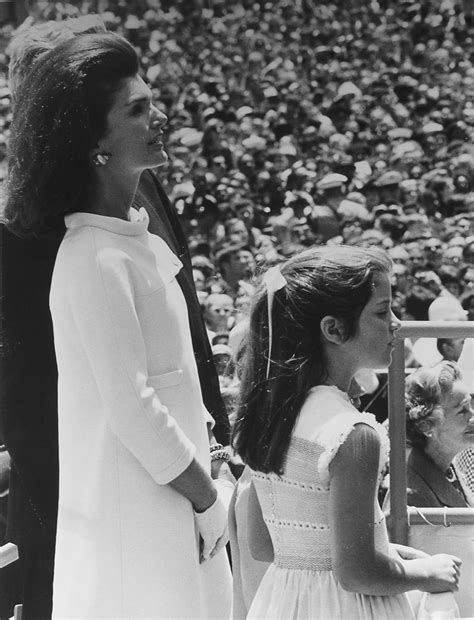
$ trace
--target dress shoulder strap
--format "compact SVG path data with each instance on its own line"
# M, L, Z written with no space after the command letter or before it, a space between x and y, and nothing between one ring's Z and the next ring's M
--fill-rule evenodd
M374 415L367 412L359 412L355 410L353 412L346 411L334 417L320 428L316 436L316 442L324 449L318 461L318 472L324 484L329 485L329 466L332 460L349 435L357 424L364 424L369 426L376 430L380 438L381 444L380 467L387 461L389 453L389 445L388 436L385 428L381 424L377 422Z

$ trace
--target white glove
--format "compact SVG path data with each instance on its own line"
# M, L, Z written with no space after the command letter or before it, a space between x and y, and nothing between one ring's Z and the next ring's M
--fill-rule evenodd
M229 539L227 523L227 511L218 493L218 495L214 503L205 511L201 513L194 512L195 520L201 539L201 562L213 557L225 546Z
M222 502L227 512L229 508L230 503L233 493L235 485L229 480L221 478L213 479L213 482L218 492L218 496Z

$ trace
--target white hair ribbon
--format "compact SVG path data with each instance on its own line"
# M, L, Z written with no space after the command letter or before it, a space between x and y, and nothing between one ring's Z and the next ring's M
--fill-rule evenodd
M262 279L266 287L267 293L267 305L268 327L269 334L268 335L269 342L268 349L268 355L266 377L268 379L270 371L271 358L272 352L272 339L273 335L272 322L272 313L273 301L275 292L285 287L286 283L287 283L278 266L274 266L267 270Z

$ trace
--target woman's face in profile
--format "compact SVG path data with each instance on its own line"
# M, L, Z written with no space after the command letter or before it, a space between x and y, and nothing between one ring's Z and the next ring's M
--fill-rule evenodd
M471 396L466 386L460 381L455 381L451 391L445 398L442 408L444 414L437 421L433 429L433 434L439 443L445 448L454 454L458 453L466 448L474 446L474 422L473 411L471 407Z
M99 151L112 154L107 164L107 169L124 174L140 171L164 164L168 159L162 140L164 126L168 118L153 105L150 90L139 75L121 80L119 89L116 91L112 107L107 115L107 128L105 136L99 140Z

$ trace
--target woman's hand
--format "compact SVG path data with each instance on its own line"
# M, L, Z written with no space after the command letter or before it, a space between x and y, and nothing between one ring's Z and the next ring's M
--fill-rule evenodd
M427 578L425 586L420 589L429 592L434 592L457 591L459 586L460 567L463 561L459 558L448 554L437 554L420 560L420 566L424 563L427 573Z
M198 512L194 511L195 520L200 536L200 561L203 562L213 557L225 546L228 541L227 512L218 490L218 496L212 505L203 512Z
M216 554L227 542L228 538L227 525L227 511L223 501L225 501L225 493L230 494L233 489L233 484L229 481L219 481L213 482L209 475L195 458L189 466L178 476L168 484L190 501L194 509L194 518L201 538L200 545L200 560L204 561Z

